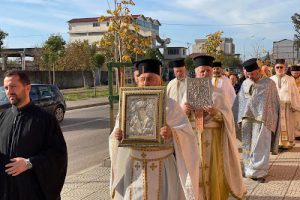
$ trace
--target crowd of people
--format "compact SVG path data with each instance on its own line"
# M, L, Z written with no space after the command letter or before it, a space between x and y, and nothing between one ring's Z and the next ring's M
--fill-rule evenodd
M300 83L300 65L293 65L287 70L284 59L277 59L274 68L275 73L273 76L269 66L259 66L256 58L251 58L243 63L243 76L239 77L233 74L228 77L223 74L222 62L214 62L214 57L203 55L194 58L195 70L195 78L210 78L212 87L212 105L194 109L187 101L187 71L183 59L173 60L170 65L174 72L175 78L167 84L166 124L161 129L160 134L165 142L165 146L155 147L118 147L123 138L123 132L119 123L119 114L117 118L115 127L110 136L109 141L111 163L111 199L154 199L171 200L175 199L216 200L226 200L230 195L238 199L243 199L247 192L243 178L249 178L260 183L264 183L268 174L270 153L278 154L280 148L290 150L295 144L295 139L298 135L300 128L300 109L299 105L300 101L299 89ZM162 86L161 69L161 63L153 58L136 62L135 79L138 87ZM237 139L241 141L242 147L242 155L241 159L238 150ZM290 71L291 76L286 75L286 71Z

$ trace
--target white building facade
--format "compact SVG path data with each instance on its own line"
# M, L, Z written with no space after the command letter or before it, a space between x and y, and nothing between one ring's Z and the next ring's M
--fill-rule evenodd
M87 40L91 44L99 41L102 37L108 30L110 21L110 17L107 17L104 21L100 22L98 21L99 17L95 17L93 18L78 18L72 19L68 21L69 27L69 31L68 31L70 38L70 42ZM152 45L154 45L156 40L156 35L159 35L159 26L161 25L159 21L155 19L141 15L133 15L135 25L138 24L139 28L139 34L145 37L152 37ZM133 26L131 30L134 30Z
M167 60L171 60L183 58L186 58L187 54L187 48L185 47L166 47L168 48L164 49L163 56L164 54L164 59Z
M234 55L235 53L235 45L232 38L222 38L222 42L219 47L219 49L223 51L225 55ZM192 45L192 53L200 53L204 54L207 53L203 50L203 46L207 40L208 39L196 39L195 42L196 43Z
M287 65L288 64L297 64L298 60L300 59L299 50L294 43L294 40L284 39L282 40L273 42L273 50L272 57L274 62L277 59L285 59Z

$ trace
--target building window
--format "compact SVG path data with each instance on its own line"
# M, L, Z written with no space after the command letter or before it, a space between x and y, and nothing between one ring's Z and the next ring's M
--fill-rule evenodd
M100 23L98 22L93 22L93 27L99 27L100 25Z
M168 55L179 55L179 49L168 49Z

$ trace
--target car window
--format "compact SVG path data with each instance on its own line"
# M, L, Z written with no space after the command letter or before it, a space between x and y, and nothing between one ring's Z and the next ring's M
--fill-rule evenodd
M32 86L31 89L30 93L30 97L32 101L38 100L39 98L37 87Z
M44 98L49 98L54 96L53 92L52 92L50 87L48 86L39 86L39 90L41 95L42 100Z
M3 104L8 102L8 100L6 96L6 94L4 88L5 87L0 87L0 104Z

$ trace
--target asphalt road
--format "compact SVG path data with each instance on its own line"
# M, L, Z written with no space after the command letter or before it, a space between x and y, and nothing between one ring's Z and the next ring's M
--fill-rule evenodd
M104 158L108 157L108 137L110 132L109 125L109 105L104 105L106 106L101 106L79 109L68 111L66 112L64 121L60 124L67 144L68 150L68 171L67 175L71 175L75 173L90 167L98 164L102 162Z

